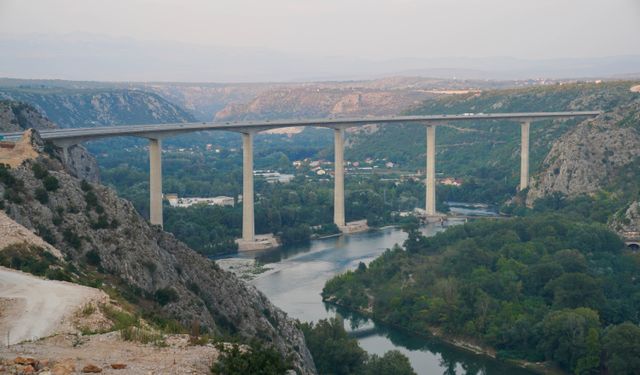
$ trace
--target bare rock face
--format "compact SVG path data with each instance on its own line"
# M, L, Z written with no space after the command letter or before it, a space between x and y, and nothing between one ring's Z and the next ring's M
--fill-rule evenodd
M104 275L112 286L131 299L138 300L187 325L197 320L205 330L216 333L229 334L270 343L285 356L291 356L297 371L304 375L316 373L313 361L305 343L303 334L286 314L271 304L267 298L256 289L243 283L232 274L222 270L213 262L192 250L159 227L151 225L138 214L131 203L118 197L114 191L98 184L89 184L68 173L61 162L62 156L54 150L52 155L40 154L37 158L24 161L20 166L11 169L11 173L22 185L17 199L4 201L5 211L9 217L29 229L47 236L47 240L60 250L68 260L80 269L89 267ZM35 198L35 190L43 187L43 181L35 177L31 167L35 162L47 167L49 175L58 179L59 187L48 192L48 198L45 203ZM0 182L0 197L9 188Z
M636 103L602 115L595 119L583 122L555 142L543 163L542 170L533 182L527 196L527 204L531 205L535 200L547 195L557 192L570 196L593 193L608 185L622 168L640 157L640 134L637 129L640 128L640 104Z
M69 148L67 157L64 161L67 169L73 176L94 183L100 182L99 169L95 157L90 153L81 145L74 145Z
M26 130L30 128L37 129L51 129L56 127L51 121L46 118L35 108L27 104L19 102L6 100L0 100L0 132L16 132Z
M640 203L637 201L633 201L624 209L619 212L614 216L609 224L610 227L624 237L638 237L640 230Z

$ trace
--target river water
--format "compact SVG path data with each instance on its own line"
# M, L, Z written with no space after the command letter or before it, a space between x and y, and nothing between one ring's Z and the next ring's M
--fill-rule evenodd
M402 244L406 237L405 233L395 228L387 228L381 230L316 240L306 245L282 248L269 251L237 254L241 258L255 258L272 266L273 270L260 275L251 282L269 298L272 302L293 317L308 322L340 315L345 319L345 327L367 352L381 355L390 350L398 350L408 357L415 371L419 374L429 375L438 374L484 374L488 375L501 374L530 375L528 371L510 366L483 356L459 349L435 339L417 337L396 329L375 323L368 319L345 311L341 311L322 301L320 293L326 281L336 275L356 268L360 261L367 263L395 244ZM439 225L426 225L421 230L427 235L432 235L445 229Z

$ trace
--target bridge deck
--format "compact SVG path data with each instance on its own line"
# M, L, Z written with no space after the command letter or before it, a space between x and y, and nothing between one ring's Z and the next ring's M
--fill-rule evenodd
M120 136L127 136L160 137L200 131L221 131L254 132L272 129L290 127L346 127L359 126L371 124L418 123L437 125L450 122L488 120L512 120L529 121L547 119L563 119L580 116L587 117L594 117L602 113L598 111L574 111L570 112L551 112L472 114L412 116L365 117L355 118L338 118L318 119L228 122L171 123L167 124L127 125L41 130L40 133L43 139L64 142L80 142L93 139ZM21 136L22 132L0 133L7 140L17 139Z

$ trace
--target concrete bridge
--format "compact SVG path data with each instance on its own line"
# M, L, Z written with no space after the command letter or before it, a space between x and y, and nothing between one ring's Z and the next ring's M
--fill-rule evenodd
M371 124L399 124L416 123L426 126L426 216L436 216L435 145L436 127L445 123L487 120L507 120L521 123L521 147L520 190L527 188L529 183L529 134L531 121L580 117L592 118L602 113L598 111L548 112L444 115L373 117L262 121L162 124L140 125L125 125L102 127L44 130L40 131L42 138L51 141L63 149L65 157L70 146L87 141L120 136L134 136L149 139L150 181L150 223L163 226L162 197L161 139L186 133L202 131L229 131L241 133L243 141L243 221L241 247L251 248L256 239L254 225L253 139L255 134L266 130L290 127L325 127L334 129L335 154L334 203L334 223L340 228L345 228L344 189L344 136L346 128ZM23 133L2 133L6 140L18 139Z

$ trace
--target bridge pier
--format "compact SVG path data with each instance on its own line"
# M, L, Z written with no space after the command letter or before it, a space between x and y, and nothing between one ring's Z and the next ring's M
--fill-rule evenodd
M334 163L335 167L334 186L334 222L340 229L346 226L345 215L344 190L344 129L339 127L334 129L334 144L335 152Z
M520 181L519 190L521 191L529 187L529 145L530 125L530 121L525 121L521 123L521 158L520 177Z
M150 172L150 220L151 224L163 226L162 192L162 172L161 149L161 140L159 139L149 138L149 150Z
M435 177L435 132L436 128L433 124L426 127L426 179L425 183L426 187L426 216L432 216L436 215L436 197L435 190L436 186Z
M243 147L243 194L242 198L243 206L243 215L242 238L243 241L255 241L254 208L254 192L253 169L253 135L252 131L247 133L242 133Z

